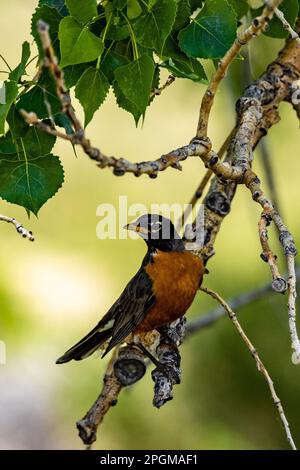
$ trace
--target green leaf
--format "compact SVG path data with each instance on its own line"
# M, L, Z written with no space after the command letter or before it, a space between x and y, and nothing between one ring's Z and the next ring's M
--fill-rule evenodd
M190 25L179 32L179 44L181 48L188 56L206 58L218 58L223 57L226 52L235 40L237 19L232 7L228 4L227 0L207 0L204 5L203 9L199 13L192 21Z
M17 152L15 144L14 144L11 132L10 131L6 133L6 135L1 137L0 140L0 154L14 154Z
M51 154L41 156L32 158L29 154L23 152L18 155L0 155L0 197L9 202L17 204L36 214L45 202L55 194L62 185L64 178L64 173L59 158Z
M9 126L14 142L15 142L17 136L24 137L28 131L29 127L29 126L26 122L21 115L19 111L14 104L13 104L10 109L8 114L6 120Z
M110 87L109 83L105 75L99 70L93 67L86 70L78 82L75 91L76 97L80 102L84 109L85 115L85 127L87 126L93 117L94 114L102 104L106 97Z
M176 15L176 0L156 0L151 6L146 14L139 18L134 25L133 28L136 39L138 43L145 47L155 49L160 54L164 46L165 41L171 31Z
M131 114L132 114L136 123L137 124L140 118L141 114L137 107L131 102L127 99L122 90L116 81L114 81L113 85L113 89L116 99L118 105L122 108L129 112Z
M132 44L130 39L128 40L127 39L117 42L114 48L114 51L118 54L127 58L131 61L134 59L133 54L133 49Z
M115 77L114 73L117 68L122 66L128 64L129 61L128 58L119 54L114 51L110 51L105 57L101 65L101 69L102 71L109 81L109 84L113 82Z
M33 126L31 126L26 134L23 138L18 138L17 142L18 152L23 152L25 147L27 153L33 158L34 158L49 154L53 148L56 141L56 136L49 135Z
M193 80L193 81L207 84L207 78L204 70L202 65L197 59L188 57L180 50L177 43L175 38L173 36L169 36L166 42L163 53L164 62L160 65L165 68L166 68L176 77L181 78L185 78Z
M247 0L228 0L228 2L232 7L234 10L236 14L238 19L239 19L246 15L249 9L249 4L248 6Z
M39 6L47 5L48 6L52 8L54 8L63 16L67 16L69 13L65 5L65 1L63 0L39 0Z
M71 16L72 16L80 23L84 24L88 22L93 18L97 16L98 12L97 11L97 0L86 0L82 1L76 0L66 0L66 4L69 10Z
M61 186L63 182L63 169L58 158L54 156L50 153L56 140L55 137L48 135L31 126L24 137L17 137L16 142L16 147L17 153L12 154L6 153L0 153L0 197L8 201L22 206L36 214L40 208L48 199L54 195ZM6 137L9 138L9 132Z
M60 57L59 41L58 36L59 25L62 18L59 12L55 9L45 5L36 9L32 17L31 22L31 33L34 38L37 45L40 57L44 57L44 53L39 34L37 30L37 21L42 20L49 25L49 32L53 47L56 55Z
M151 92L148 105L149 106L155 98L156 96L157 95L151 93L158 88L159 88L160 80L160 66L159 66L156 64L154 72L153 79L151 87Z
M118 25L114 25L112 23L108 29L106 36L109 40L110 39L117 41L120 41L130 36L130 32L129 29L128 24Z
M93 64L95 64L95 60L94 62L90 62L81 64L73 65L65 67L63 71L64 73L64 78L66 87L69 89L76 85L76 84L86 69L90 67Z
M138 0L128 0L127 3L127 17L130 19L135 19L141 15L142 11L142 9Z
M176 31L181 29L186 26L189 22L189 19L191 14L191 10L190 1L188 0L177 0L177 9L175 21L173 25L173 31Z
M299 9L299 5L298 0L284 0L282 4L279 5L279 9L283 12L285 18L291 26L293 28L295 24ZM265 35L275 38L287 38L289 34L284 28L281 22L275 15L269 24L269 28L265 31ZM258 11L256 9L255 13Z
M86 28L88 27L82 27L76 20L71 17L66 17L61 20L59 30L59 34L61 53L61 62L59 66L64 67L81 63L93 61L100 56L103 50L103 43L101 39L97 37Z
M65 113L61 112L54 115L54 121L57 126L62 127L63 127L68 135L69 135L73 134L73 130L71 122L69 118Z
M21 97L17 104L17 110L24 109L28 112L35 112L40 119L43 119L49 117L48 109L45 103L48 102L51 108L52 114L54 114L60 111L61 105L59 100L56 94L56 87L48 69L44 69L42 74L36 85Z
M149 97L153 80L154 70L154 64L152 59L148 55L143 55L138 59L128 64L118 68L115 71L115 81L117 85L114 88L118 104L125 109L133 114L133 115L137 124L140 117L144 114L149 101Z
M198 60L194 58L190 58L186 61L182 61L171 58L161 64L161 67L164 67L168 69L170 73L176 77L189 79L198 82L206 84L208 83L208 81L203 67Z
M5 81L3 85L4 89L4 103L0 103L0 135L4 134L5 128L5 122L9 111L12 104L15 100L17 98L18 92L18 88L16 83L15 82Z
M25 72L25 68L27 63L30 56L30 46L28 42L24 42L22 46L22 52L21 61L19 65L10 73L9 77L11 81L13 81L18 82Z

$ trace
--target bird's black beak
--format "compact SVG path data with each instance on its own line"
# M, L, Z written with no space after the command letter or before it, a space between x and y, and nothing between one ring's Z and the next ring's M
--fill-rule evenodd
M148 235L148 230L138 224L134 222L128 224L123 227L124 229L134 231L138 233L140 233L144 235Z

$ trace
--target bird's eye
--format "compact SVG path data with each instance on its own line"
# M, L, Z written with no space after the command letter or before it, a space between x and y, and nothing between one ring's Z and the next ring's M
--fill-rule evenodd
M150 224L151 230L152 232L156 232L160 230L161 228L162 223L159 221L154 221L156 222L151 222Z

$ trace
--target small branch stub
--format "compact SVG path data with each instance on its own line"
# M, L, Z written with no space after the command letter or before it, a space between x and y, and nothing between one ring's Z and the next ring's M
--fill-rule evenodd
M140 351L133 347L127 346L119 350L118 358L116 360L113 365L114 373L117 378L123 386L128 386L134 384L144 376L146 371L146 365L144 359L144 355Z

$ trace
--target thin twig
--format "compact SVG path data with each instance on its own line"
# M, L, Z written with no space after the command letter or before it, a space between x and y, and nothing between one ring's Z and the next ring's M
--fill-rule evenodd
M279 9L277 7L274 11L274 12L277 17L281 22L285 30L288 32L292 39L295 39L300 45L300 38L297 32L294 30L286 19L283 12Z
M111 167L116 176L121 176L127 173L133 173L136 177L146 173L151 178L156 178L158 173L165 170L170 167L179 170L183 169L179 163L190 157L197 157L207 152L210 143L197 141L172 151L153 161L136 162L131 162L123 158L109 157L103 154L99 149L92 147L90 142L84 135L83 131L75 134L66 134L52 127L39 119L35 113L29 113L23 109L19 111L28 124L33 125L42 131L68 141L75 145L80 145L86 153L92 160L96 161L99 168Z
M173 75L169 75L169 76L164 84L160 87L156 88L152 91L150 95L150 99L155 98L153 97L157 96L161 95L162 92L175 81L175 77Z
M272 287L276 292L281 293L285 293L288 287L286 282L284 278L280 274L277 264L277 256L273 254L269 245L268 238L268 233L267 228L270 224L272 220L269 216L268 210L263 212L260 219L258 225L259 235L262 248L261 258L267 263L268 263L272 274L273 280Z
M187 323L185 339L194 333L204 328L211 326L218 320L226 315L225 311L220 305L214 309L211 310L204 315L203 314L198 317ZM228 301L229 306L235 311L240 308L250 304L253 302L263 298L268 294L273 292L273 288L271 283L268 283L260 287L256 288L251 291L243 293L233 298ZM300 276L300 266L297 266L295 272L297 280ZM288 274L285 274L284 277L288 277Z
M202 99L196 137L203 138L207 136L208 125L210 113L217 90L226 73L229 66L237 55L242 47L248 43L252 38L263 32L272 18L276 7L284 0L274 0L267 3L266 4L260 17L254 18L251 24L244 32L239 35L225 55L220 61L217 69L213 76L207 89Z
M71 122L74 132L71 134L65 134L48 125L39 119L35 113L29 113L24 110L20 110L20 112L27 123L35 126L46 133L69 141L74 145L80 145L85 153L96 162L99 168L112 167L113 171L116 176L121 176L128 172L138 176L145 174L152 178L156 178L159 172L171 167L180 170L182 169L180 162L191 156L199 156L210 151L211 147L210 142L206 139L202 141L198 140L168 153L153 161L133 163L123 158L110 157L103 154L101 150L92 146L90 140L86 137L84 129L77 117L71 101L70 94L65 85L63 72L58 65L58 61L53 50L49 33L49 26L40 19L37 27L40 36L45 55L44 66L48 68L51 72L56 85L56 90L57 96L61 103L61 111L67 114Z
M8 68L11 73L12 70L10 66L2 54L0 54L0 58L1 58Z
M272 380L257 351L248 337L244 331L237 318L236 315L232 309L219 294L210 289L205 287L201 287L200 289L207 294L219 302L226 311L230 319L249 350L256 363L259 372L261 372L265 379L269 388L274 403L278 411L280 419L284 428L286 435L287 440L293 450L297 450L296 446L291 433L289 424L287 419L280 399L277 394Z
M298 86L298 82L295 83L295 84L290 87L290 93L286 100L287 101L292 104L293 107L296 112L298 118L300 121L300 87Z
M300 74L299 70L300 50L299 44L294 39L288 39L285 46L279 54L277 58L268 68L266 73L258 80L247 87L242 98L237 102L237 116L238 122L235 134L231 141L225 162L222 165L229 164L227 170L223 171L221 164L216 158L211 167L215 171L214 165L218 165L219 175L219 181L214 179L205 201L205 243L200 253L206 262L214 254L213 245L223 219L230 212L230 204L234 196L237 183L243 183L250 190L253 200L260 204L264 212L275 225L279 233L279 238L286 258L290 277L294 279L293 271L289 257L295 259L297 252L294 241L280 215L275 209L271 200L265 195L258 177L252 170L253 150L260 139L274 123L278 122L278 116L277 107L279 103L289 97L291 88L298 79ZM294 351L293 362L300 361L300 345L294 320L290 324L292 347ZM295 295L293 295L293 282L288 284L289 294L289 315L295 318ZM234 176L243 175L238 179L228 177L233 168L236 172ZM300 31L300 20L297 21L296 30ZM226 182L227 186L221 186L221 182Z
M290 255L287 257L288 263L289 276L288 283L289 288L288 309L288 314L290 334L292 343L292 348L294 351L292 355L292 362L295 364L300 364L300 344L297 332L296 321L296 308L295 304L297 295L296 290L296 275L294 259L294 255Z
M23 227L23 225L14 218L13 218L3 215L0 214L0 221L4 221L8 223L10 223L14 225L17 231L23 238L27 238L31 241L34 241L34 238L32 232Z

